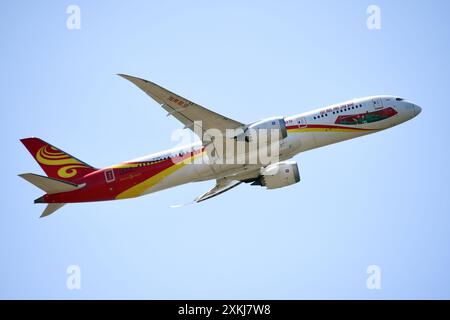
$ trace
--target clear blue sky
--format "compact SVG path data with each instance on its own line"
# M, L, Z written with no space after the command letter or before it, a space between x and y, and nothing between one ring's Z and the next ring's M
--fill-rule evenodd
M0 10L2 141L2 167L0 231L0 298L103 298L204 299L395 298L450 298L449 124L449 65L450 2L446 1L327 1L44 1L4 1ZM22 172L42 172L18 139L37 135L92 165L101 167L171 147L171 132L182 125L168 116L151 99L115 73L126 73L149 79L203 105L244 123L275 115L290 115L357 97L388 93L412 100L424 109L418 118L387 131L297 155L303 181L292 187L274 191L244 185L212 200L179 209L170 209L170 205L187 202L209 189L214 182L191 184L137 199L105 203L68 205L47 219L37 219L44 207L32 203L42 192L16 176ZM377 264L382 270L382 290L366 289L366 267ZM81 30L66 29L66 7L75 3L81 8ZM66 268L70 265L81 266L81 290L66 289ZM366 8L373 3L381 8L381 30L368 30Z

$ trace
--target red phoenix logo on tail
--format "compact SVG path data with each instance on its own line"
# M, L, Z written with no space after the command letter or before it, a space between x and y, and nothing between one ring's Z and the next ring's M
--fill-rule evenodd
M35 156L37 161L41 164L51 166L60 166L57 172L58 176L65 179L74 177L78 173L77 169L82 168L89 168L78 160L62 152L56 148L49 145L45 145L39 149Z
M75 181L89 173L94 172L96 169L65 152L38 138L27 138L21 140L26 147L48 176L52 178L74 182Z

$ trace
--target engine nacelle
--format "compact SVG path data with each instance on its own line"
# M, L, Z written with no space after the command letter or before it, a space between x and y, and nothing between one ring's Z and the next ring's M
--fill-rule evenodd
M298 166L295 161L286 161L273 164L261 169L260 183L268 189L275 189L280 188L294 184L299 182L300 178Z
M245 139L246 142L254 141L260 137L260 134L266 134L267 141L269 142L273 139L280 142L287 137L287 130L285 121L283 117L275 117L261 120L257 122L250 124L245 130L243 134L236 137L238 139ZM272 132L277 135L272 137Z

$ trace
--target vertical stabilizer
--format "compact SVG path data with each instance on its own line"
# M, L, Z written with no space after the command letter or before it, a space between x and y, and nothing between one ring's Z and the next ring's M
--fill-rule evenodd
M48 177L71 182L75 182L87 174L98 170L65 152L38 138L31 138L21 139L21 141L41 167Z

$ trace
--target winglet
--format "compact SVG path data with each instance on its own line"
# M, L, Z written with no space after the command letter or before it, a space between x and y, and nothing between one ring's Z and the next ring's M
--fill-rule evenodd
M195 203L195 201L193 201L183 204L171 205L170 208L179 208L187 206Z

